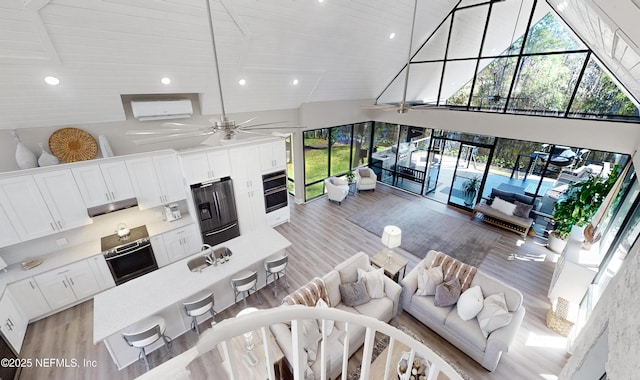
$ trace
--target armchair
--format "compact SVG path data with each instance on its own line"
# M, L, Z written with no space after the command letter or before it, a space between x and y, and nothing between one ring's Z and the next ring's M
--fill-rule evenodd
M377 180L377 176L373 169L366 167L360 167L355 170L355 176L358 186L358 191L367 190L371 190L375 191Z
M340 204L345 199L347 195L349 190L349 186L347 181L334 177L329 177L324 180L325 187L327 191L327 196L330 201L334 201Z

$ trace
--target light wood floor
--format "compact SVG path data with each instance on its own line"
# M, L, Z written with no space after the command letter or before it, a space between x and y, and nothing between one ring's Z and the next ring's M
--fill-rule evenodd
M564 339L544 326L549 303L546 294L553 270L552 254L530 237L524 244L518 245L519 236L476 221L480 225L501 233L501 239L478 268L523 291L527 313L512 349L503 355L496 371L489 372L406 313L402 313L390 323L408 327L431 346L464 370L474 379L549 379L558 374L568 357L563 347ZM469 221L468 214L435 202L381 185L374 192L365 192L349 197L340 205L328 202L325 198L292 207L291 222L275 228L293 244L287 250L290 260L288 271L291 291L304 284L314 276L320 276L332 269L335 265L358 251L364 251L372 255L384 248L379 238L346 220L349 215L389 194L393 194L404 198L409 202L416 202L427 205L438 211ZM76 358L80 364L84 359L97 361L97 368L32 368L22 371L21 379L131 379L143 373L144 365L136 363L121 371L117 370L104 346L92 344L93 308L92 300L31 324L28 329L21 356L25 358ZM219 363L220 357L213 351L209 356L191 365L192 379L225 379ZM286 291L281 291L277 300L269 287L260 291L264 304L259 306L254 296L248 302L255 307L276 307ZM197 338L191 331L174 340L174 352L179 353L195 345ZM522 258L546 254L545 261L521 260L506 261L509 253L516 253ZM234 316L241 308L241 304L219 313L218 320ZM394 249L409 260L409 270L418 263L418 258L400 249ZM167 360L164 351L160 350L150 355L152 363ZM350 359L350 368L355 368L362 356L359 351Z

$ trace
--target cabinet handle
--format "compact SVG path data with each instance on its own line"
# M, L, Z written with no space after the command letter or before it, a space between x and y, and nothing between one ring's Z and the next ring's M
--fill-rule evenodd
M115 200L116 198L113 191L111 191L111 194L112 200Z
M35 291L35 286L34 286L32 281L29 281L29 283L33 290L34 289Z
M75 283L74 283L72 278L70 276L69 280L72 286L75 286Z
M60 229L62 230L63 229L62 225L60 221L57 221L57 223Z
M110 200L109 194L107 191L105 194L106 199L109 200Z
M13 330L13 328L15 325L11 319L9 317L7 320L10 326L11 330Z
M64 284L65 288L69 288L68 287L66 283L67 282L63 280L63 286Z
M56 231L57 230L53 222L50 222L50 225L53 231Z
M7 328L11 331L13 331L12 327L11 326L8 321L9 321L7 318L7 322L6 324Z

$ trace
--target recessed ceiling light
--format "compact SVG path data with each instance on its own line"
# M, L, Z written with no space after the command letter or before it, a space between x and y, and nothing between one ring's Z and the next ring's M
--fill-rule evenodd
M323 0L318 0L319 3L323 3L325 1Z
M395 33L392 32L389 36L389 39L394 39L395 37Z
M298 85L299 83L300 82L296 79L295 78L292 82L293 85Z
M244 86L246 84L246 80L244 79L240 79L238 82L239 85Z
M45 82L50 85L57 85L61 82L60 81L57 77L52 76L48 76L44 78Z
M161 82L162 84L167 85L171 83L171 79L167 77L163 77L161 80Z

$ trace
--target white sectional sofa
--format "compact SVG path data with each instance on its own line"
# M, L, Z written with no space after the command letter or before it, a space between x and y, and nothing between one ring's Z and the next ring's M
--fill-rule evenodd
M283 299L283 305L295 303L313 307L321 297L329 306L354 313L366 315L387 322L397 315L402 287L384 275L384 296L380 298L372 298L369 302L356 306L346 306L342 301L341 294L339 288L340 284L352 283L357 280L357 269L360 268L366 271L373 269L370 264L369 256L365 252L360 252L336 266L335 269L326 274L321 278L317 278ZM328 378L335 378L341 373L342 358L345 336L345 327L343 323L336 322L332 332L327 338L326 347L327 361L326 365ZM292 333L288 324L281 323L270 326L273 334L289 363L293 363ZM351 355L363 345L365 336L365 327L350 325L349 330L349 355ZM311 363L305 363L305 379L309 380L319 378L320 372L320 362L318 353L318 359Z
M457 310L458 304L442 307L435 306L435 295L424 296L416 295L418 287L418 272L424 268L430 268L439 252L430 251L427 255L401 282L403 287L402 304L403 310L413 316L490 371L495 370L503 352L507 352L514 341L525 314L522 292L474 268L448 257L453 263L455 268L443 277L445 281L456 276L462 284L468 271L463 270L457 273L459 267L468 268L473 268L473 278L466 287L473 287L477 285L481 288L484 297L496 294L504 293L506 304L511 320L507 325L492 332L485 338L476 317L466 321L459 316Z

